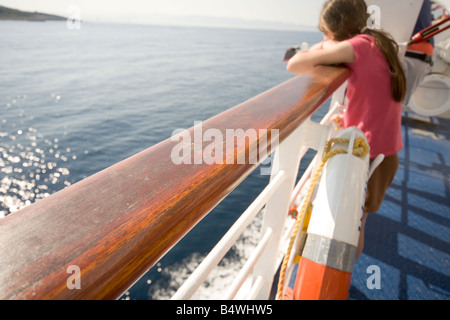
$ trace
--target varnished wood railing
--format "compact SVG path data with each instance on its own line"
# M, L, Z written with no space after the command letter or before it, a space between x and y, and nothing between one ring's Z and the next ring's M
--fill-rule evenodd
M117 299L243 180L257 167L258 163L236 164L188 164L175 165L171 157L172 149L179 143L168 139L136 155L0 220L0 299ZM348 77L351 71L342 67L316 67L312 72L292 79L203 123L203 130L210 128L219 129L225 138L227 129L256 129L279 129L279 142L283 141L324 102ZM72 276L70 266L77 266L81 272L80 289L68 287L68 280ZM243 145L237 144L232 152L250 154L259 146L256 140Z

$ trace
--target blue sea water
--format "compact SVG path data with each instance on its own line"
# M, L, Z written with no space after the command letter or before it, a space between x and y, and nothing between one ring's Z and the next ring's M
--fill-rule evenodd
M251 98L291 78L282 61L286 48L303 42L314 43L322 39L320 33L300 32L115 24L83 23L80 30L68 29L65 22L30 22L0 21L0 218L135 154L171 136L175 129L192 127L195 121L203 121ZM127 299L165 299L171 296L179 283L222 236L262 189L268 178L254 173L197 227L123 296ZM201 298L214 298L214 288L218 289L230 277L222 274L209 281ZM247 251L245 241L253 241L249 235L243 242L241 247L230 253L223 269L225 273L234 268L234 261L240 260L241 251Z

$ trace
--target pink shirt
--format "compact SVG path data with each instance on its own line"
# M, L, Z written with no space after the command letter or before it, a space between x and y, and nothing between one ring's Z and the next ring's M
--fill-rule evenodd
M373 37L368 35L358 35L353 38L348 40L352 45L356 58L354 62L346 64L352 71L348 84L347 95L349 103L344 114L344 121L345 127L355 126L362 130L366 136L371 147L370 158L373 159L380 154L390 156L398 153L403 147L401 127L401 103L395 102L391 95L391 87L392 79L387 61L381 51L376 45Z

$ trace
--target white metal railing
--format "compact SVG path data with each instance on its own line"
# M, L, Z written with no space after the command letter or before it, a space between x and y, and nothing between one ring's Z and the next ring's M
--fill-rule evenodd
M233 282L225 295L225 299L230 300L235 298L238 292L245 281L252 271L258 261L268 246L270 241L274 233L271 228L268 227L258 245L253 252L251 256L247 261ZM257 279L261 279L255 288L253 285L251 291L254 291L257 296L262 289L264 281L263 277L260 274Z
M264 206L269 198L273 195L276 190L285 179L286 175L282 170L268 185L257 198L242 215L210 253L203 261L189 278L183 285L172 299L179 300L190 299L210 273L218 264L225 255L231 248L248 226Z
M232 283L225 291L223 299L229 300L238 297L244 299L268 299L275 274L286 252L287 246L294 224L294 220L288 218L289 207L305 186L315 165L317 156L310 164L296 186L295 182L301 160L309 149L322 150L330 134L330 128L329 124L332 116L340 111L339 109L343 100L345 84L333 95L329 112L324 116L319 124L307 120L282 143L276 151L275 159L269 184L266 187L236 222L180 288L172 298L174 300L180 300L191 299L202 284L264 207L264 216L261 230L262 238ZM251 286L242 287L247 281ZM292 273L292 268L289 268L288 274Z

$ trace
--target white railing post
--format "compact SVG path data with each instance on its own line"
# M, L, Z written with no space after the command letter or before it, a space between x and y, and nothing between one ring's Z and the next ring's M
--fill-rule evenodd
M312 144L320 144L324 137L326 130L320 131L323 127L311 121L307 120L281 144L276 152L275 159L272 169L272 177L275 177L279 171L283 171L287 174L284 182L278 189L271 199L267 203L261 233L261 235L265 235L269 227L273 232L266 249L257 263L254 268L252 278L255 279L263 279L260 292L257 294L256 299L261 300L265 300L269 298L275 273L278 267L281 239L288 214L291 196L296 180L301 159L307 149L311 144L310 137L315 136L314 140L319 139ZM319 132L319 136L314 135ZM314 134L310 133L314 130Z

